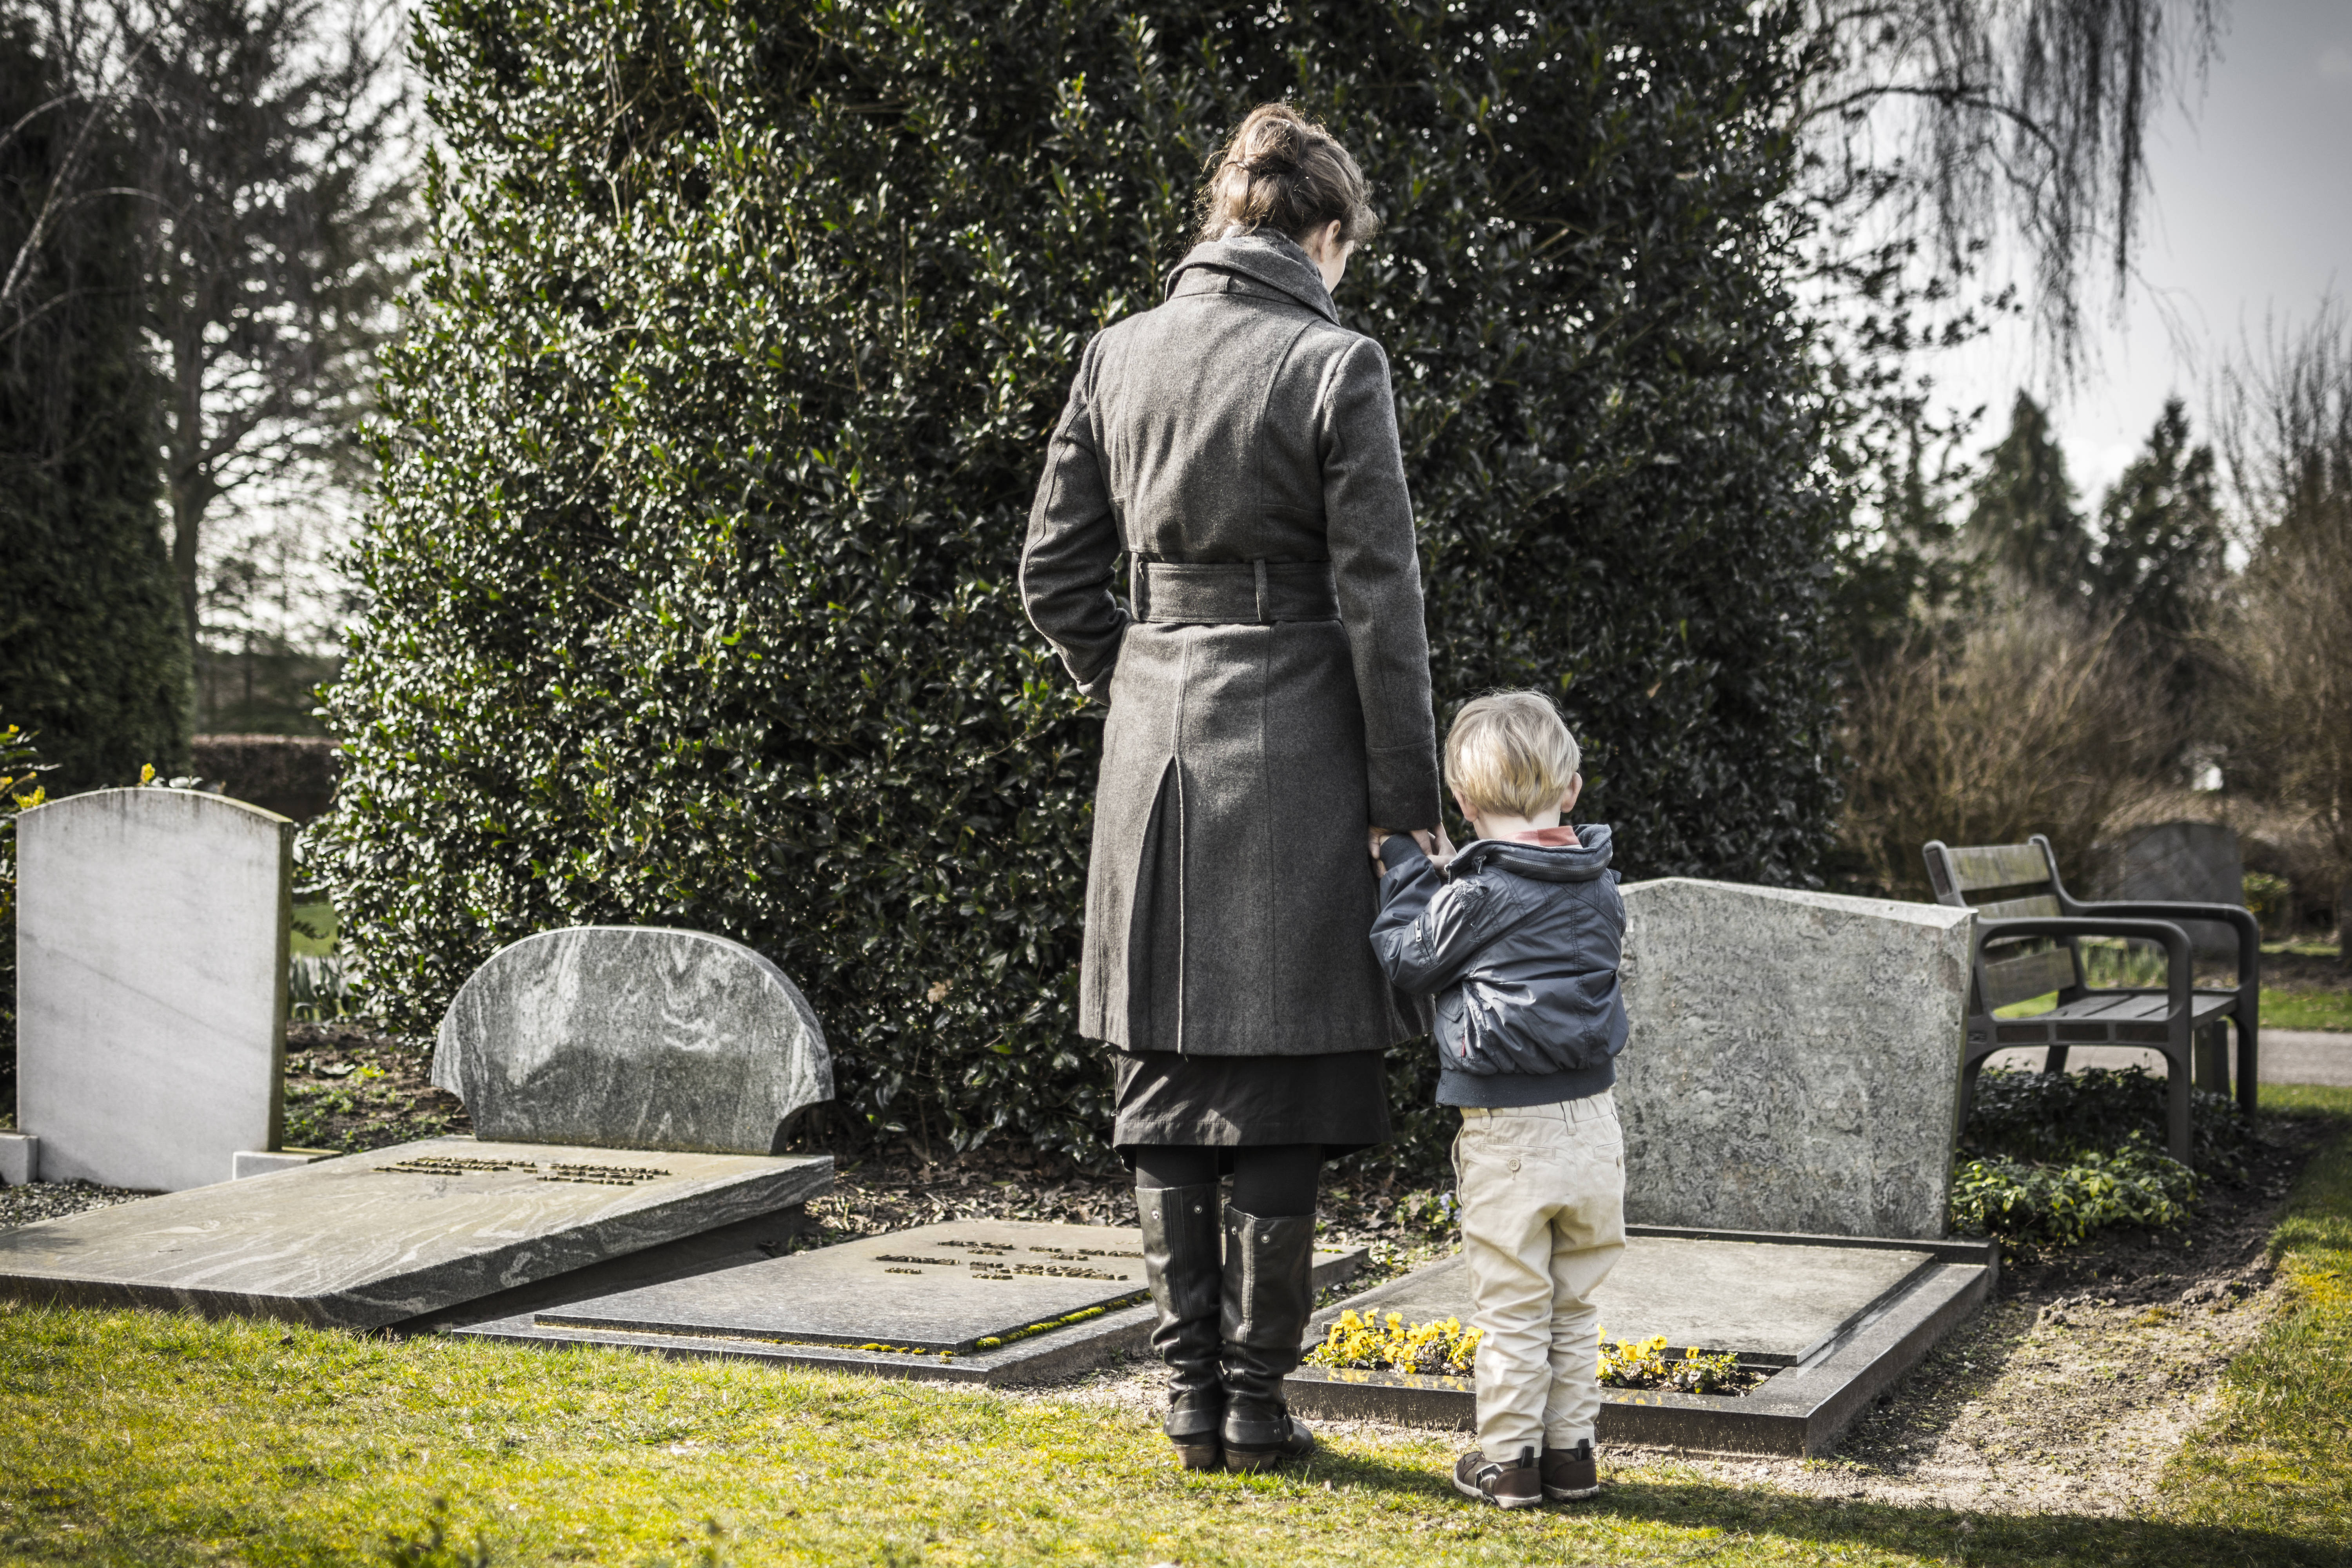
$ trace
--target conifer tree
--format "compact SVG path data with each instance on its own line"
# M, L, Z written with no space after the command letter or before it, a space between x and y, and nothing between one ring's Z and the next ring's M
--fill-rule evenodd
M160 389L143 353L141 325L145 305L132 199L120 192L124 147L100 126L79 150L80 193L62 205L49 202L81 126L62 113L57 71L19 24L0 25L0 258L21 259L16 288L0 312L0 721L31 731L56 771L44 780L53 795L132 780L143 763L175 772L187 766L189 668L158 511L161 479L155 416Z
M1978 483L1968 532L1981 555L2008 576L2015 588L2046 593L2062 604L2081 605L2088 595L2094 576L2095 544L2044 407L2021 390L2016 397L2008 433L1987 456L1985 469Z

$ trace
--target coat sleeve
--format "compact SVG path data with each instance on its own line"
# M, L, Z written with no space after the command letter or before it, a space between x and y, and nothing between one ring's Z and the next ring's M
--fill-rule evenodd
M1455 981L1463 966L1483 948L1495 910L1494 889L1477 880L1445 881L1435 867L1410 839L1399 836L1382 845L1381 907L1370 934L1378 962L1393 985L1412 995L1428 995Z
M1034 626L1051 642L1084 693L1106 698L1124 632L1131 618L1111 595L1116 563L1122 543L1096 437L1090 398L1099 339L1087 346L1066 405L1048 442L1045 466L1034 498L1019 570L1023 604Z
M1440 823L1439 775L1419 560L1385 354L1372 340L1360 337L1333 363L1320 404L1318 430L1328 541L1366 727L1369 769L1368 820L1371 825L1403 829L1433 828Z

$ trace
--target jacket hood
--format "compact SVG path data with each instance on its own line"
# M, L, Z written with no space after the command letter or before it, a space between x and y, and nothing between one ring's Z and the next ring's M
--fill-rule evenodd
M1185 271L1197 268L1237 273L1282 292L1336 323L1339 319L1336 306L1316 264L1296 242L1277 233L1250 232L1198 245L1170 271L1166 279L1166 295L1172 296Z
M1589 881L1606 874L1612 857L1612 830L1606 824L1589 824L1574 829L1580 842L1573 846L1547 846L1517 840L1478 839L1462 847L1444 870L1449 879L1468 875L1489 864L1534 879L1559 882Z

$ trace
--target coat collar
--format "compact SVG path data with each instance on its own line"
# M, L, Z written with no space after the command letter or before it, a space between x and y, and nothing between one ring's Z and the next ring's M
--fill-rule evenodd
M1252 231L1198 245L1168 273L1165 294L1172 296L1186 270L1198 268L1240 274L1285 294L1336 323L1339 320L1335 304L1317 266L1297 243L1276 232Z
M1559 882L1596 880L1608 869L1612 857L1612 831L1606 824L1590 824L1576 830L1580 844L1573 846L1547 846L1511 840L1479 839L1464 846L1444 868L1449 879L1469 875L1490 864L1534 879Z

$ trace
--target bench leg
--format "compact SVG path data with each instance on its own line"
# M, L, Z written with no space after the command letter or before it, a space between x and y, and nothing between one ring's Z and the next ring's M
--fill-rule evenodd
M2047 1047L2043 1072L2053 1074L2063 1074L2067 1069L2069 1047L2063 1045L2054 1045Z
M2226 1097L2230 1091L2230 1068L2226 1026L2219 1021L2199 1029L2194 1047L2194 1086L2198 1089Z
M2168 1079L2169 1122L2169 1156L2183 1164L2190 1164L2190 1077L2187 1064L2179 1056L2168 1056Z

